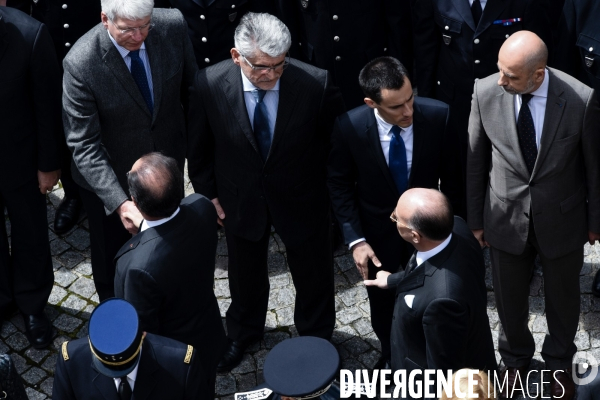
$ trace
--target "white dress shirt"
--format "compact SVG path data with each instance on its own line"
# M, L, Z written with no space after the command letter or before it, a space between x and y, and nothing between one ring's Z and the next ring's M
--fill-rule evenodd
M173 214L169 217L156 220L153 221L143 220L141 225L140 232L142 232L150 228L152 228L163 224L169 221L173 218L179 213L180 209L179 207L178 207Z
M146 75L148 81L150 92L152 97L152 101L154 102L154 98L152 78L149 58L145 47L145 43L142 43L139 53L139 55L144 64ZM116 41L112 36L108 30L107 31L110 39L115 46L118 51L123 59L129 71L131 71L131 58L129 55L130 51L123 47L119 45Z
M482 11L483 11L487 3L487 0L480 0L481 8L482 6ZM474 0L469 0L469 5L472 6Z
M421 264L439 253L446 248L450 241L452 237L452 232L443 242L434 248L430 250L423 252L417 251L416 257L417 267L421 265Z
M127 380L131 388L133 394L135 383L137 376L139 364L139 360L135 367L127 376ZM118 392L119 386L121 382L121 378L113 378ZM141 357L142 348L140 348L140 352L138 360L142 358Z
M375 118L376 118L381 147L386 161L389 167L389 151L390 145L393 135L391 131L393 125L385 121L380 115L377 109L374 109ZM400 135L404 142L406 151L407 165L407 171L409 177L412 166L412 161L414 141L413 126L411 124L408 128L401 128ZM349 244L350 249L356 244L366 240L365 238L361 238L354 241Z
M266 106L269 124L269 128L271 139L273 138L278 108L279 96L280 80L278 80L273 88L267 91L266 92L263 101ZM240 72L242 76L243 87L245 103L252 129L254 129L254 114L257 103L256 99L252 93L252 91L259 89L252 84L240 69Z
M533 96L528 103L533 119L536 136L536 144L539 151L540 142L544 124L546 104L547 102L549 82L549 73L547 69L545 69L544 79L540 87L535 91L531 93ZM515 122L518 122L518 117L522 103L522 95L514 95L515 118Z

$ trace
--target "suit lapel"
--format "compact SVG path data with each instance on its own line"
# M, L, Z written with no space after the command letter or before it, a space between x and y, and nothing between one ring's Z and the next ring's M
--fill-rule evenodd
M374 114L374 110L370 109L367 115L368 115L365 127L365 133L368 139L373 157L379 166L388 184L395 195L398 199L400 195L397 188L391 173L387 164L385 158L381 145L378 128L377 121Z
M145 102L141 93L132 76L119 52L110 39L106 30L102 28L103 29L99 32L102 51L102 59L108 68L121 83L126 90L146 113L151 114Z
M454 6L457 11L461 16L464 22L475 32L477 27L476 27L474 22L468 0L451 0Z
M162 74L164 70L162 67L162 60L160 48L156 32L151 31L145 41L146 49L150 63L154 96L153 119L153 123L156 118L161 101L162 91L162 84L164 80Z
M234 116L240 125L242 131L249 141L256 152L260 155L249 118L245 102L240 68L232 63L227 75L225 78L226 83L223 87L224 93Z
M532 174L532 178L541 167L547 154L549 149L553 142L557 132L567 101L559 96L563 93L563 89L558 84L558 80L554 79L553 73L549 71L549 80L548 95L546 105L544 120L544 124L540 141L540 146L534 168Z
M427 126L427 122L421 113L420 106L414 101L413 134L413 149L411 171L409 176L408 187L411 188L414 175L415 175L415 169L418 168L417 164L422 161L421 154L424 144L425 139L424 134L428 131Z
M474 37L478 37L481 33L485 31L501 13L504 9L506 4L504 0L493 0L487 2L485 9L483 11L479 24L476 29Z
M136 400L144 400L150 398L157 381L156 375L159 371L159 366L152 346L150 340L146 339L143 346L136 380L133 393L133 398Z
M92 362L91 366L93 370L97 373L93 379L93 383L96 388L102 395L106 400L119 400L118 392L117 391L114 380L111 378L107 377L96 370L96 369Z
M503 124L510 143L513 149L514 154L517 160L518 166L520 170L525 176L529 176L529 174L520 146L517 129L514 101L514 96L505 92L499 88L501 93L497 94L500 98L501 105L500 110L506 110L502 112Z
M297 99L296 78L293 68L288 68L285 73L282 74L280 80L279 101L273 138L267 161L268 162L270 156L275 150L285 133L290 121L294 121L295 104Z

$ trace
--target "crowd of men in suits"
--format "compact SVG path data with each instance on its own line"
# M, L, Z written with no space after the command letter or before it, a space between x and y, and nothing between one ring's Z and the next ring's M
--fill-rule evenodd
M600 241L600 113L596 92L600 85L600 4L592 0L81 0L0 0L0 34L0 165L11 172L0 177L0 206L11 221L11 247L4 229L0 229L0 319L21 311L32 347L45 348L52 339L52 327L43 310L53 284L44 195L60 180L66 193L52 226L57 235L69 232L85 207L89 223L93 277L100 301L121 297L135 307L141 330L187 343L199 351L204 376L214 392L215 371L229 371L239 364L247 347L262 338L269 295L267 256L272 226L283 240L296 292L294 323L300 335L330 339L335 325L333 262L334 235L348 247L367 286L373 328L383 347L377 368L497 368L486 318L481 247L490 246L495 293L501 324L499 347L510 392L532 359L535 348L528 322L528 286L536 256L542 261L549 333L541 352L548 368L556 371L552 395L573 398L575 388L570 374L579 312L579 271L583 262L582 244ZM218 225L226 231L231 299L224 332L212 287ZM186 159L195 194L183 199L183 172ZM600 273L594 281L594 294L600 295ZM131 342L141 349L137 330ZM476 343L457 345L459 338Z

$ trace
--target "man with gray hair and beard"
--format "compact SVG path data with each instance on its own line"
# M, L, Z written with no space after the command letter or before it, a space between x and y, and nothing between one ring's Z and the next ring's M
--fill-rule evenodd
M335 323L335 313L332 252L329 235L329 203L326 182L326 161L334 118L345 110L338 90L332 86L328 72L289 58L288 53L291 42L289 30L280 20L269 14L248 13L242 19L234 35L235 46L231 51L232 58L198 72L191 95L189 120L188 149L189 176L196 192L212 199L218 214L218 223L225 227L229 259L228 275L232 301L226 316L229 345L219 367L219 371L229 371L239 363L247 346L261 339L263 334L269 297L269 281L267 265L268 246L272 225L286 246L288 263L296 289L294 321L299 334L330 339Z
M89 219L93 277L100 301L114 296L114 257L119 249L138 230L125 213L140 215L127 193L127 173L136 160L145 154L157 151L175 159L180 170L183 171L186 148L185 139L185 109L187 105L188 91L197 68L185 21L178 10L153 9L154 0L101 0L101 23L96 26L78 40L64 59L63 102L63 119L67 144L73 154L72 178L81 186L80 194Z

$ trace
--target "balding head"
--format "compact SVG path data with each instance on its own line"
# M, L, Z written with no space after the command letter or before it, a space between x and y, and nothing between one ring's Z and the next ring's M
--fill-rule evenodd
M149 153L136 161L128 175L129 192L136 205L144 217L148 220L166 218L172 215L178 207L183 196L183 178L175 160L160 153Z
M498 83L507 93L514 94L521 94L530 93L538 89L544 78L548 55L548 51L546 45L535 33L528 31L520 31L515 33L505 41L500 50L498 58L498 67L500 71L500 78Z
M401 235L404 239L412 243L420 250L415 241L415 234L421 235L419 241L426 247L435 242L440 242L446 239L452 232L454 220L452 207L445 195L437 190L431 189L415 188L406 191L399 199L395 212L398 221L397 225ZM402 226L406 229L401 230Z

